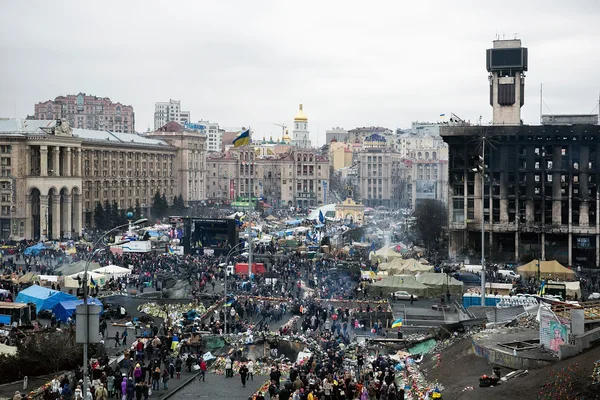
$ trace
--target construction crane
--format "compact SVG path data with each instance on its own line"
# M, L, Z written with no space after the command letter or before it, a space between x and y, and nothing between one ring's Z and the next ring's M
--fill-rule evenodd
M287 127L284 123L280 124L276 123L273 123L273 124L282 128L282 139L284 135L285 136L286 129Z

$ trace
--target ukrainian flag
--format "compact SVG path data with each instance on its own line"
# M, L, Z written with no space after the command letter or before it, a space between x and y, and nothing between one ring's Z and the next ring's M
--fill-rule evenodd
M168 246L168 252L169 254L173 254L175 253L174 249L170 246Z
M96 287L96 283L93 278L94 277L90 276L90 282L89 287L94 288Z
M403 322L402 318L400 318L396 320L392 323L392 328L398 328L402 326Z
M243 146L250 144L250 129L248 129L239 133L233 141L234 142L232 142L235 148Z

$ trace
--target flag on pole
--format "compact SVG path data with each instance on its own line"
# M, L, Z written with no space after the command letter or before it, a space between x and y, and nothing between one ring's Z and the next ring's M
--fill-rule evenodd
M243 146L250 144L250 129L240 132L232 142L235 148Z
M402 327L403 322L402 318L400 318L396 320L392 323L392 328L397 328Z
M232 306L232 305L235 301L235 299L231 298L233 299L228 300L224 305L225 307L229 307Z
M95 288L96 287L96 283L91 275L90 276L90 285L88 285L92 288Z
M322 210L320 210L319 213L319 221L322 225L325 221L325 220L324 216L322 212Z

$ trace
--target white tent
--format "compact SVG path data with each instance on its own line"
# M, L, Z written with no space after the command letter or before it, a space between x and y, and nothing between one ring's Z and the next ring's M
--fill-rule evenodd
M76 273L65 277L64 280L64 287L69 288L75 288L80 287L79 281L84 277L85 273L83 272ZM96 284L101 287L106 284L106 276L102 274L98 273L94 271L88 271L88 279L91 283L92 278ZM80 280L77 279L79 276Z
M107 265L109 266L102 267L94 270L93 272L96 273L102 274L112 278L116 278L126 276L131 274L131 270L127 268L122 267L114 265Z

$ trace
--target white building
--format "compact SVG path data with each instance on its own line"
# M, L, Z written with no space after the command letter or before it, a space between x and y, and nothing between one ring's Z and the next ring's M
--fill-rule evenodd
M309 133L307 116L303 112L303 105L300 103L298 112L294 119L293 134L293 145L300 148L311 148L312 146Z
M205 128L204 132L207 137L207 150L210 152L218 152L222 151L223 138L223 134L224 130L219 129L219 124L217 123L206 121L199 121L197 125L203 125Z
M155 131L165 125L169 122L174 121L180 124L180 125L184 125L190 121L190 111L182 111L180 101L177 101L170 99L169 102L159 102L155 103L154 124L154 129Z
M337 127L325 131L327 132L326 133L326 144L328 144L334 139L339 142L347 142L348 140L349 135L347 130L343 128Z

